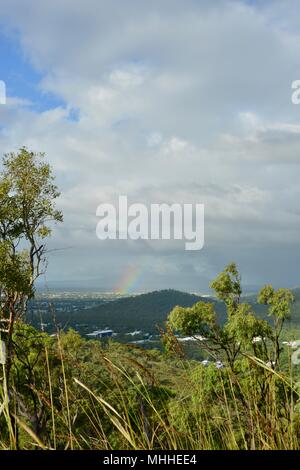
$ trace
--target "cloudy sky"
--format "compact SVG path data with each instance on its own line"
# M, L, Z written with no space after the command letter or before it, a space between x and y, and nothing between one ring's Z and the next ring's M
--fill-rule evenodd
M0 105L0 154L15 150L24 145L33 150L45 152L54 169L62 194L58 203L64 214L64 224L55 229L48 248L53 248L45 283L91 288L145 290L172 287L193 291L207 291L209 280L229 262L235 260L239 265L245 286L254 286L268 282L284 286L300 285L300 185L300 107L291 103L291 83L300 77L300 3L296 0L275 1L205 0L0 0L0 80L6 81L7 105ZM129 202L158 203L205 203L205 247L200 251L185 251L182 241L99 241L95 234L97 205L103 202L116 203L120 194L127 194Z

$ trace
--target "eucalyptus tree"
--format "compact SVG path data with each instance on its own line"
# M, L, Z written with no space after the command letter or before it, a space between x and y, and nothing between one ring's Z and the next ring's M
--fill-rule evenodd
M216 359L225 360L230 368L234 370L236 360L241 357L252 355L275 368L279 366L279 358L280 354L279 339L284 322L290 315L294 298L292 292L283 288L276 290L270 285L265 286L259 293L257 301L269 306L269 315L275 320L273 329L270 322L256 314L253 304L241 301L242 290L241 285L241 279L235 263L231 263L221 272L211 284L211 288L215 290L216 297L225 303L227 316L225 323L222 326L218 320L215 303L199 302L189 308L175 307L171 312L167 321L172 329L194 337L198 342L199 346Z
M11 365L12 355L12 338L14 323L25 315L28 300L34 296L34 290L35 282L40 275L45 272L47 262L46 255L46 240L51 234L51 223L62 222L62 213L56 209L56 200L60 194L54 182L54 178L50 165L44 161L45 154L30 151L25 146L16 153L9 153L4 156L0 176L0 331L7 350L6 371L8 377Z

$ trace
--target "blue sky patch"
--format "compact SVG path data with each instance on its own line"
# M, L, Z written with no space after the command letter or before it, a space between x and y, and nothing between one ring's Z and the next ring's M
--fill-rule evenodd
M37 112L41 112L61 106L66 106L63 100L51 93L47 93L40 89L40 83L44 76L35 69L25 57L17 38L9 37L1 31L1 24L0 26L0 80L4 81L6 85L6 89L7 97L17 97L31 102L31 108Z

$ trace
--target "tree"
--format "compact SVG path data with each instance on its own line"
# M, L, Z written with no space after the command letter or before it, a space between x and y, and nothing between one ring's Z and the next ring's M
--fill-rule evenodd
M275 326L273 330L269 322L256 316L252 306L247 303L241 302L241 279L235 263L231 263L221 272L211 284L216 293L216 297L226 303L227 319L223 327L218 323L214 303L199 302L189 308L175 307L171 312L168 319L170 327L184 334L192 335L198 342L201 348L205 350L216 359L224 359L233 371L237 357L250 354L269 363L274 367L278 364L280 351L279 346L279 338L284 320L289 316L293 297L292 293L286 289L279 289L276 293L271 285L263 288L258 297L258 301L269 305L269 313L275 317Z
M23 147L16 153L5 154L3 161L3 169L0 175L0 333L7 348L6 379L8 384L13 354L12 340L15 321L24 317L28 300L34 296L34 285L37 278L46 270L46 247L45 240L52 233L49 224L62 221L62 213L55 208L55 202L60 193L54 183L54 179L50 165L44 161L44 154L32 152Z
M258 303L267 305L269 306L268 310L269 314L274 320L274 331L273 340L274 350L272 363L277 366L279 362L280 351L279 340L285 320L290 318L291 310L291 306L294 301L294 297L291 291L285 288L281 288L275 291L272 285L267 285L263 287L258 296Z

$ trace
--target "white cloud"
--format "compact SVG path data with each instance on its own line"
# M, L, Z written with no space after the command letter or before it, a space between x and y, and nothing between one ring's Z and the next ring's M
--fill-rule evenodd
M187 283L204 281L196 269L199 263L207 266L207 277L218 268L221 261L240 260L245 270L259 271L262 263L269 267L264 274L277 279L274 273L274 251L281 247L282 257L292 247L298 250L299 216L297 205L300 194L298 187L300 135L300 107L290 104L291 82L298 77L300 35L291 13L300 9L291 1L280 22L274 13L282 10L280 2L274 2L274 11L268 2L253 7L239 1L200 2L172 0L145 2L129 0L125 9L122 1L71 1L2 0L2 14L18 32L25 55L43 74L41 89L59 95L68 105L40 113L26 106L26 98L12 98L0 117L6 125L1 134L0 151L5 152L23 145L45 151L53 166L63 193L61 203L66 219L64 228L56 229L52 246L77 246L70 257L69 252L50 267L50 276L58 276L63 262L65 277L77 277L76 270L80 264L80 273L97 277L100 264L107 269L114 261L125 267L135 251L147 253L147 262L159 267L158 271L179 283L184 272ZM101 202L115 201L119 194L126 194L134 202L204 202L206 206L206 248L192 258L175 245L145 243L133 246L129 243L100 245L94 236L96 207ZM78 120L72 121L69 116L72 109L79 109ZM284 276L295 276L296 259L289 274L287 266ZM261 257L262 249L266 249L266 260ZM196 275L194 282L187 273Z

